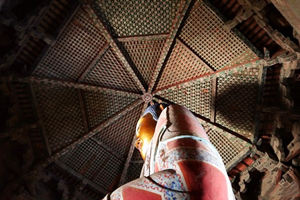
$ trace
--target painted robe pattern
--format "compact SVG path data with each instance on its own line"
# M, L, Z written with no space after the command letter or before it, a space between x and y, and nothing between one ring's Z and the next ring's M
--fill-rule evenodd
M231 185L221 158L218 152L210 142L202 127L198 123L199 128L194 129L195 132L199 132L201 134L194 134L181 132L181 134L161 141L161 139L165 132L170 131L165 120L161 120L157 127L145 160L144 166L141 173L141 178L128 183L119 188L111 194L106 196L105 199L118 200L120 199L129 200L135 199L140 200L179 200L183 199L200 200L230 200L235 199L232 190Z

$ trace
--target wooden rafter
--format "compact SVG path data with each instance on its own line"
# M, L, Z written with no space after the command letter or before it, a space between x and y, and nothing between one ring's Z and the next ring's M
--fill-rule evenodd
M28 82L40 84L47 84L50 86L56 86L67 87L72 88L85 90L90 91L101 91L117 95L127 96L139 98L140 96L141 95L136 93L125 91L123 91L115 89L97 86L86 84L69 81L64 81L55 79L41 78L31 76L31 77L22 78L18 78L17 81L24 82Z
M101 20L96 14L94 10L92 9L90 5L87 4L83 6L85 10L93 22L96 27L101 31L106 40L110 43L110 45L114 50L116 54L120 60L131 77L137 85L140 90L144 93L145 91L145 89L141 81L138 77L134 71L132 66L129 63L125 56L122 52L117 43L115 37L114 39L112 35L108 30L108 29Z
M78 79L79 82L83 81L86 76L89 72L96 64L98 60L102 57L105 52L109 49L110 45L109 43L106 43L102 49L101 49L97 55L89 65L80 76Z
M175 42L176 34L177 36L181 23L182 25L183 20L187 13L189 7L191 3L191 0L185 1L186 0L181 0L179 8L174 20L173 21L171 30L166 41L163 49L159 59L156 67L155 68L150 81L148 89L148 94L149 92L150 94L154 87L160 72L163 66L169 52L170 52L172 44Z
M271 66L280 63L287 62L299 59L300 58L300 54L298 53L292 53L288 55L280 55L272 59L260 59L258 58L246 63L238 64L227 68L223 68L214 72L199 76L189 80L180 82L160 89L153 92L154 95L159 95L165 91L163 90L177 90L179 86L180 87L184 87L184 86L193 84L195 82L206 79L207 78L212 78L220 76L221 74L233 72L236 70L244 68L252 68L256 67L258 68L266 66Z
M102 122L86 133L80 138L68 145L51 156L46 160L38 165L36 167L34 171L37 171L47 166L51 163L55 161L63 155L65 154L87 140L95 135L102 130L107 127L138 106L143 102L142 99L139 99L134 102L119 112L115 114L104 122ZM108 152L112 151L111 149L107 149Z

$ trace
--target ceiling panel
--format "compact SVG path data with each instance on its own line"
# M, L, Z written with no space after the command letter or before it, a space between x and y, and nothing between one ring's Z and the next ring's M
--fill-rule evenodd
M135 127L139 117L140 117L143 105L141 104L129 113L124 115L112 124L101 131L91 138L78 145L72 150L68 152L59 159L60 161L85 177L92 182L104 189L109 191L112 186L118 183L123 167L128 152L135 132Z
M47 141L52 152L60 152L49 159L55 160L61 152L65 154L59 158L59 162L69 170L70 174L74 173L89 181L88 185L104 193L113 189L119 181L135 132L136 124L144 106L136 100L143 95L136 83L141 82L146 89L156 68L161 70L157 80L152 80L156 90L151 94L160 99L185 106L209 123L204 124L211 141L219 151L228 169L248 153L249 144L240 138L252 138L255 126L255 116L259 91L259 68L242 69L241 65L258 60L257 56L249 46L234 33L223 29L224 23L214 10L202 1L194 1L184 18L177 34L178 25L173 23L186 13L177 13L187 5L185 0L176 0L140 1L136 0L114 1L110 0L104 1L97 0L84 5L95 21L93 22L80 7L70 21L63 29L54 45L50 45L32 75L51 79L52 87L44 83L31 83L40 120L43 126ZM136 159L138 153L136 149L124 178L128 181L137 178L143 163L140 159ZM98 27L102 22L107 29L102 29L111 43L107 42L95 23L99 16ZM123 111L127 106L139 105L135 108ZM78 140L75 144L64 150L63 148ZM100 132L90 130L99 127ZM156 66L160 59L162 66ZM95 12L89 9L90 4ZM164 55L168 59L163 61ZM60 82L55 79L65 80Z
M102 91L83 91L82 94L83 94L84 102L86 107L87 117L89 124L89 128L93 128L98 125L102 122L106 120L110 117L119 112L127 106L134 102L139 97L132 97L129 95L125 95L110 93Z
M203 79L193 82L193 84L187 85L182 85L164 90L163 90L156 94L174 103L185 106L186 107L192 111L198 114L207 118L210 118L211 111L212 105L212 80L208 78L209 79Z
M170 56L165 67L164 68L157 87L157 90L180 83L193 79L197 77L209 74L212 70L196 55L181 42L177 40L174 48Z
M217 86L216 109L216 122L250 139L253 137L255 125L255 117L257 105L258 96L259 92L259 68L247 68L240 70L242 71L221 75L223 76L218 77Z
M141 104L128 113L123 116L118 120L117 121L94 136L94 138L108 146L121 156L126 157L136 130L136 125L139 118L141 116L143 105Z
M150 1L127 0L119 1L112 1L114 0L102 1L96 0L93 4L94 9L97 13L107 25L111 27L115 37L129 36L146 35L158 34L165 33L169 33L172 23L173 19L175 18L177 9L179 5L179 0L165 1L166 0Z
M252 61L257 59L257 55L238 37L231 31L226 31L223 27L224 23L213 10L207 6L204 2L196 1L186 22L179 36L179 38L207 63L216 70L225 69L223 68L233 67L242 63L248 63Z
M152 73L153 73L159 59L166 40L165 37L157 37L154 36L150 37L136 37L129 40L125 40L121 38L119 39L122 43L128 53L128 54L140 73L147 84L150 82Z
M97 176L102 172L105 167L106 169L106 165L112 157L112 155L106 149L91 138L90 138L60 158L59 161L69 167L77 173L88 179L90 181L94 183L99 187L100 183L93 179ZM118 168L120 167L120 163L117 167L117 165L114 167Z
M93 65L86 73L81 82L89 84L101 86L115 89L138 92L139 90L137 86L134 82L129 74L112 48L108 47L105 51L96 61Z
M82 136L85 131L84 121L81 110L80 105L79 90L71 88L58 86L53 87L45 84L33 84L33 90L36 100L42 123L44 127L46 136L47 137L50 149L54 152L71 143L75 140Z
M106 41L99 30L95 26L91 25L94 23L88 18L88 16L80 7L70 22L65 28L53 46L50 46L41 60L34 71L33 75L41 77L56 78L65 80L76 81L95 58L106 43Z

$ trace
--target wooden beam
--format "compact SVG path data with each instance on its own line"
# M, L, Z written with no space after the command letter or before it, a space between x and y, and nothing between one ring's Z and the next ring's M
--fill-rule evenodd
M88 132L86 133L80 138L70 144L62 149L51 156L45 161L41 163L37 166L36 167L34 171L38 171L49 165L51 163L55 161L63 155L75 148L79 145L95 135L101 131L105 128L112 124L126 114L131 111L142 103L143 103L142 99L138 99L130 105L126 107L122 110L119 112L115 114L107 120L99 124L94 128Z
M93 22L95 26L96 27L100 30L105 38L113 49L120 60L131 77L137 85L138 88L144 93L145 93L145 89L143 85L141 80L138 77L134 71L132 66L130 66L129 62L121 51L118 45L116 40L108 30L108 29L100 19L94 11L90 6L90 5L85 4L83 7L86 12L89 16L90 18Z
M152 35L146 35L136 36L120 37L119 36L118 41L122 42L139 41L156 40L162 40L167 38L168 36L168 34L154 34Z
M235 72L236 71L245 68L258 68L266 66L270 66L286 62L289 62L300 59L300 53L295 52L297 53L291 53L287 55L285 54L280 55L272 59L260 59L258 58L246 63L237 64L230 67L220 69L220 70L203 75L184 81L165 87L162 88L153 92L154 95L160 95L165 90L177 90L179 86L180 87L184 87L198 81L205 80L208 78L212 78L217 77L223 74Z
M216 105L217 89L217 77L214 77L212 80L211 84L212 88L212 89L211 93L212 91L211 97L212 95L212 105L211 112L210 121L214 123L215 123L216 119Z
M239 2L242 7L245 11L244 13L240 12L235 18L233 21L236 20L239 22L245 20L251 16L255 19L256 23L267 33L272 40L278 44L281 48L291 52L300 51L299 46L287 37L285 37L282 33L275 29L270 25L268 23L264 16L263 11L263 9L268 5L264 2L266 1L261 1L258 5L254 6L252 1L248 0L244 0ZM289 4L284 0L271 0L275 5L278 9L282 8L281 11L285 11L284 13L285 15L290 17L289 20L293 23L294 27L297 27L294 22L298 21L296 19L292 21L292 18L296 18L300 16L300 15L296 16L292 9L288 8L284 8Z
M253 16L253 17L257 23L270 37L274 41L283 49L284 49L290 52L299 52L300 48L291 40L287 37L286 37L281 33L277 30L273 29L267 22L256 15Z
M177 37L176 42L177 42L189 52L193 57L201 62L204 67L205 65L205 67L208 71L213 72L217 70L215 70L210 66L206 63L204 61L201 57L198 57L200 56L196 54L190 47L186 45L187 44L180 39L178 38Z
M100 91L113 94L115 95L117 94L123 96L127 96L139 98L141 97L141 95L136 93L114 89L97 86L95 86L87 84L80 83L68 81L65 81L54 79L40 78L31 76L31 77L20 78L16 78L17 81L21 82L25 82L41 84L46 84L52 86L56 86L67 87L72 88L85 90L90 91Z
M119 185L120 186L124 184L126 180L126 177L128 170L132 157L133 153L135 149L136 134L134 134L131 144L129 151L127 155L126 162L125 160L124 168L123 168L119 182L118 186ZM148 104L149 103L145 102L142 110L141 115L143 114L148 105Z
M199 120L200 122L204 124L208 124L213 127L220 130L227 132L244 141L250 144L252 144L251 140L225 127L221 125L210 121L210 119L208 119L202 116L197 113L191 111ZM156 95L155 97L162 100L162 101L166 102L170 104L175 104L175 103L164 98Z
M175 41L175 39L179 31L181 25L189 7L190 7L191 1L192 0L181 0L180 3L180 5L175 18L174 19L172 25L171 30L166 41L159 59L156 67L155 68L150 81L147 93L151 93L154 88L156 81L163 66L167 56L168 55L172 45Z
M299 20L300 22L300 16L299 12L297 14L297 10L299 11L300 7L300 5L298 1L280 0L271 0L271 1L274 5L294 28L298 35L300 35L300 25Z
M80 76L78 79L79 82L83 81L86 76L92 68L96 65L98 61L102 56L109 48L110 47L109 43L106 43L102 49L101 49L97 55L90 64L84 71Z

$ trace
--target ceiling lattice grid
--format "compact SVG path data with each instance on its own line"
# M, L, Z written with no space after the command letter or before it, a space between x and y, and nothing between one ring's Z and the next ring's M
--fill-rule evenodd
M195 114L207 129L212 142L219 150L228 169L248 153L249 144L255 137L256 116L254 114L259 99L262 70L257 66L248 64L259 60L257 52L233 32L223 29L224 22L213 8L204 1L191 1L179 0L142 2L138 1L103 1L95 0L88 4L79 5L59 35L54 44L49 46L43 55L29 79L36 108L49 151L49 161L54 161L61 167L75 176L87 180L89 186L102 193L109 192L122 182L127 182L137 177L142 164L141 160L132 147L136 122L149 102L145 100L145 94L170 103L175 103L185 106Z

